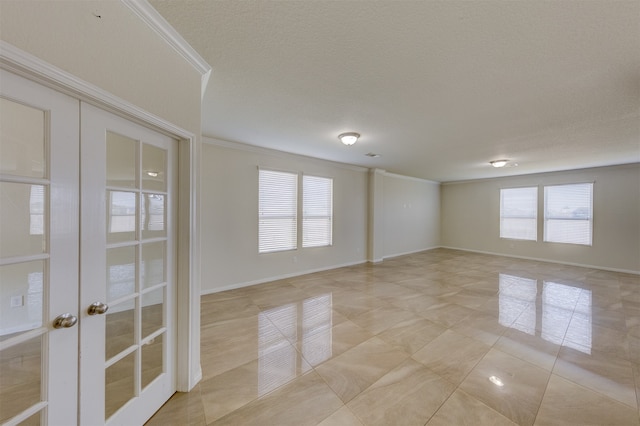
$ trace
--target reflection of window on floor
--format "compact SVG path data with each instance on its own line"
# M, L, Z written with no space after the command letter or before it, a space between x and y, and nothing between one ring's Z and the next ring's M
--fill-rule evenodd
M580 351L584 353L590 354L592 345L592 292L589 290L582 290L577 302L567 334L563 345Z
M507 327L514 328L531 335L535 334L536 312L536 308L535 304L537 296L537 280L518 277L504 274L500 274L499 279L499 324Z
M592 337L592 324L591 291L563 284L545 281L542 285L541 297L538 299L538 281L531 279L504 274L500 274L499 283L500 288L499 299L499 324L518 330L531 335L539 335L542 339L558 345L563 345L587 353L591 353Z
M331 293L317 297L306 299L303 303L303 323L302 352L304 359L313 366L317 365L328 359L332 356L332 314L331 310L332 302L332 298Z
M552 282L543 282L542 303L542 326L541 337L545 340L560 345L562 344L581 290L578 288Z
M279 331L280 330L288 335L293 332L295 337L295 326L297 319L296 307L293 303L264 312L259 315L259 340L258 352L259 357L258 392L260 396L273 390L295 378L298 365L298 360L295 349Z
M259 316L259 363L258 386L259 395L263 395L293 380L299 372L303 373L306 364L316 365L331 357L332 353L332 341L331 337L332 319L332 301L330 293L304 300L300 303L288 304L262 312ZM297 344L301 349L302 355L294 348Z

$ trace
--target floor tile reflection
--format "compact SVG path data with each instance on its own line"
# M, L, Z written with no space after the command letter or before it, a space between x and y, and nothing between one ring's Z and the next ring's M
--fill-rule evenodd
M201 360L204 378L190 394L176 394L148 423L167 425L401 425L462 425L605 424L640 425L640 276L599 270L442 249L437 249L390 259L375 265L366 264L331 270L201 297Z

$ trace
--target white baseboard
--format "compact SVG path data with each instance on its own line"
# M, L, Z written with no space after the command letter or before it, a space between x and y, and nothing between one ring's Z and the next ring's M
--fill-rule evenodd
M319 272L367 263L379 263L384 261L384 260L440 248L475 253L536 261L546 262L608 271L640 275L640 271L629 270L617 268L613 268L579 263L567 262L549 259L515 255L449 246L434 246L428 248L402 253L387 255L380 259L361 261L337 265L287 274L259 279L230 285L213 289L202 289L201 295L205 295L252 286L283 279L291 278L308 274Z
M440 248L483 254L507 257L528 260L545 262L565 265L589 268L594 269L638 275L640 275L640 271L629 270L625 269L615 268L593 265L562 261L550 259L515 255L486 251L447 246L440 246Z
M220 292L242 288L265 283L309 274L319 272L367 263L367 260L353 262L308 270L287 274L263 278L255 280L238 283L212 289L201 289L201 296Z
M385 259L391 259L397 257L413 254L439 248L443 248L440 246L431 246L433 247L424 248L416 250L406 252L398 253L387 255L385 255L381 261Z

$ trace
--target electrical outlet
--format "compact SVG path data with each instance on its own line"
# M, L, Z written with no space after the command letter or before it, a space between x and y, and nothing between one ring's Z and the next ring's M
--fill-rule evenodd
M18 296L11 296L10 301L10 307L12 308L16 308L24 306L24 296L20 295Z

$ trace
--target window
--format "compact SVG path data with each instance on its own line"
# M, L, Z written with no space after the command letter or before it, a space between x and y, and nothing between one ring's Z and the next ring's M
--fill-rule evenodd
M302 247L309 247L330 246L332 243L332 196L333 180L328 178L304 175L303 178L303 238Z
M297 249L297 190L298 174L267 170L259 170L259 209L258 213L259 219L259 253Z
M527 240L537 241L537 187L527 187L525 188L517 188L501 189L500 194L500 237L503 238Z
M544 241L588 245L592 245L592 209L593 187L592 183L549 186L544 187Z

